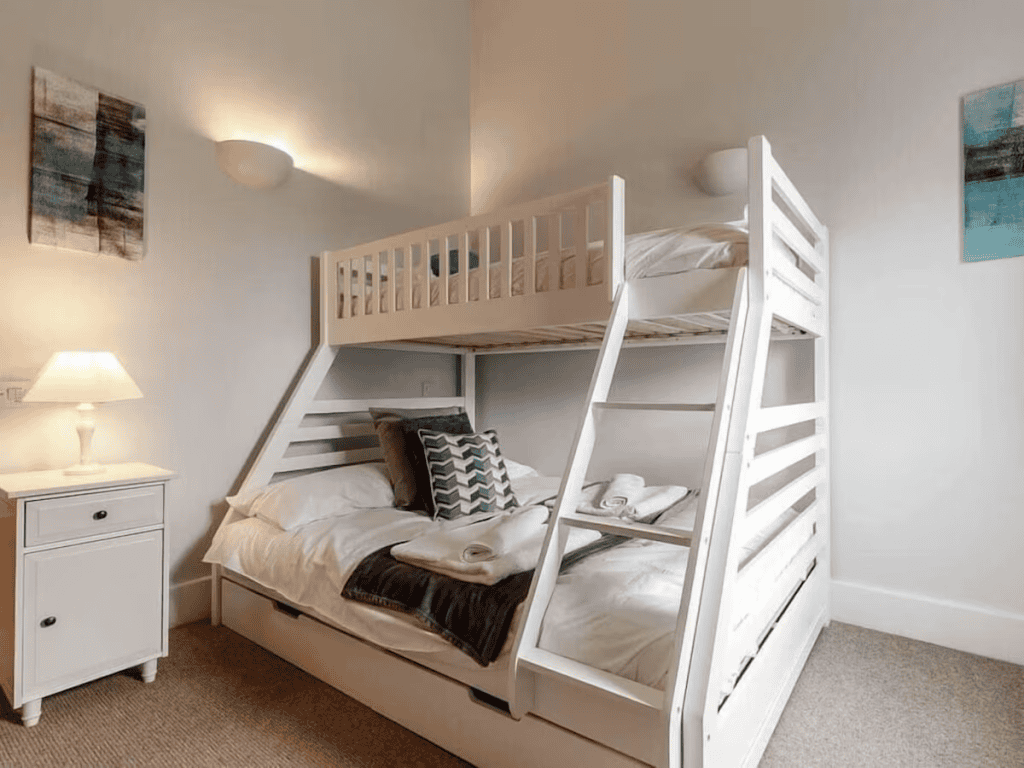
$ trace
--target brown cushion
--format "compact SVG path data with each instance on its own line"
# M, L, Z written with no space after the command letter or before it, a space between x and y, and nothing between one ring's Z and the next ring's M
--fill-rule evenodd
M420 428L463 434L472 432L468 417L461 407L429 409L369 409L383 453L386 466L392 479L395 495L395 506L402 509L411 509L432 514L433 506L429 475L418 433Z

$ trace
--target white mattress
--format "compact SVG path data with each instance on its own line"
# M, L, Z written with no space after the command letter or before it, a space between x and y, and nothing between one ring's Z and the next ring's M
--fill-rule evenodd
M626 279L660 276L698 269L745 266L748 256L748 233L743 222L693 226L642 233L626 237L625 264ZM577 262L574 252L567 252L555 265L547 254L536 257L535 290L542 293L550 290L576 287ZM601 285L605 274L603 242L589 244L584 278L588 286ZM525 294L526 271L523 258L512 258L512 296ZM488 297L495 299L500 297L504 265L500 262L489 265ZM464 275L460 273L448 276L449 303L460 303ZM477 301L481 290L482 270L476 268L469 271L469 301ZM413 275L412 306L417 309L423 306L423 274L418 271ZM399 311L405 308L405 270L399 270L396 276L396 306ZM430 305L441 305L441 278L430 276ZM365 314L372 312L376 298L371 285L365 285L361 311ZM389 312L388 291L381 291L379 312ZM350 300L356 305L360 304L358 296L353 295Z
M507 661L521 609L498 660L485 669L440 638L420 627L411 617L342 598L340 594L355 566L367 555L388 544L406 540L440 525L420 514L396 509L373 509L318 521L288 532L256 518L246 518L221 527L203 561L221 565L281 594L287 600L306 608L345 631L416 660L426 658L428 667L455 670L452 676L501 696L506 689ZM634 540L588 558L560 578L544 623L540 647L654 687L663 687L689 549L655 542ZM558 488L559 478L523 478L515 482L517 497L525 504L550 496ZM691 528L697 504L694 498L659 524L683 528Z

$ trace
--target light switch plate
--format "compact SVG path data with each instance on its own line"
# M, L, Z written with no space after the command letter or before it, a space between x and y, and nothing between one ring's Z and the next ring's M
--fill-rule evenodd
M21 400L31 383L31 379L11 378L6 379L0 379L0 407L6 408L15 407L22 407Z

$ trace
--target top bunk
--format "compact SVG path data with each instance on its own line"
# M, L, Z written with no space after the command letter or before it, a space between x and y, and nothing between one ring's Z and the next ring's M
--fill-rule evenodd
M748 215L742 222L685 227L625 236L625 183L619 176L594 186L322 254L320 281L321 343L485 353L584 348L600 345L618 289L628 281L630 310L625 345L681 344L725 341L738 282L747 280L750 288L772 295L774 338L822 337L827 331L827 231L773 157L766 138L757 135L748 142Z

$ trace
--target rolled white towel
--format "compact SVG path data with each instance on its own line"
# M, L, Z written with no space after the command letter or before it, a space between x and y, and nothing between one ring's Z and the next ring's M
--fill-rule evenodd
M618 508L631 503L644 488L645 482L643 477L634 474L623 473L613 475L605 488L602 496L598 505L601 509L610 510Z
M606 482L598 482L586 485L582 489L576 505L576 511L583 514L603 516L613 516L617 514L617 510L614 509L610 510L601 507L599 503L607 486Z
M462 554L462 560L467 563L474 563L490 561L506 555L538 535L543 530L549 515L547 507L540 505L517 510L511 515L501 517L497 523L481 531L480 535L466 546Z
M620 508L619 516L626 519L639 519L666 509L684 498L688 492L687 488L682 486L669 485L646 487L635 497L633 502Z

